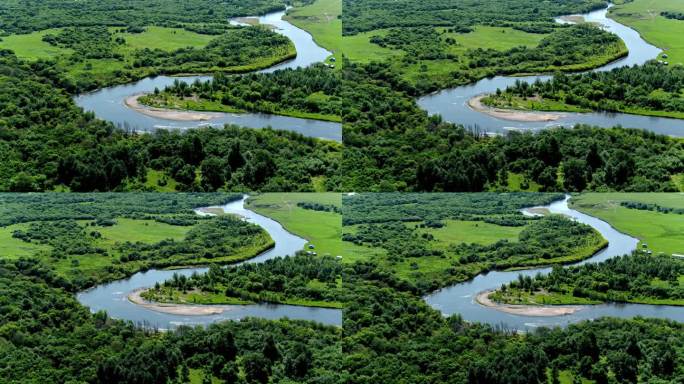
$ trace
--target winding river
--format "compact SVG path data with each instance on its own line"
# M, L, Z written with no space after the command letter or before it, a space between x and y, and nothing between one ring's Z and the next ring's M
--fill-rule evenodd
M109 121L122 128L139 131L153 131L159 129L186 129L207 126L221 127L226 124L233 124L250 128L259 128L270 127L274 129L294 131L306 136L338 141L342 141L342 129L339 123L259 113L211 113L211 118L207 120L185 121L170 120L143 114L125 105L124 100L133 95L153 92L155 88L162 89L172 84L176 80L192 83L196 80L206 81L212 78L207 75L175 77L167 76L148 77L134 83L104 88L94 92L79 95L74 98L76 104L88 111L93 111L98 118ZM265 69L259 72L272 72L280 69L305 67L318 62L322 62L333 53L317 45L310 34L284 20L285 10L258 17L260 23L275 26L274 31L287 37L294 43L297 53L296 58ZM232 20L231 24L239 24Z
M145 327L163 329L173 329L181 325L205 325L224 320L236 320L246 317L258 317L268 319L286 318L316 321L324 324L342 326L342 311L337 309L310 307L267 303L244 305L222 305L200 306L216 309L218 313L203 315L183 315L160 312L131 302L127 297L133 291L154 286L157 282L161 283L169 279L175 274L189 276L195 273L205 273L209 268L203 267L169 270L161 270L153 269L135 274L128 278L103 284L77 294L77 298L82 305L90 308L91 312L105 311L113 318L129 320ZM246 197L219 207L226 213L238 215L250 222L261 226L275 242L274 247L245 262L250 263L258 263L277 257L296 254L295 252L304 248L306 240L294 235L286 230L277 222L267 217L258 214L244 207ZM201 209L196 209L196 214L209 215Z
M580 309L571 314L555 316L529 316L513 314L500 311L494 308L481 305L475 299L479 293L496 289L517 279L519 275L534 277L538 274L546 274L551 271L551 267L511 271L496 271L478 275L472 280L439 290L425 297L427 303L444 314L449 315L459 313L466 321L481 322L503 327L507 329L526 330L537 327L548 326L563 326L583 320L593 319L604 316L627 318L638 316L669 319L684 322L684 307L678 306L636 304L624 303L610 303L597 305L573 306ZM598 262L630 253L637 248L639 240L618 231L604 221L569 208L568 203L570 196L544 207L554 214L563 214L581 223L589 225L598 231L609 242L608 246L591 257L573 265ZM529 208L522 212L527 215L533 215Z
M579 113L559 112L561 117L555 121L521 122L497 118L474 110L469 107L468 101L477 96L496 92L497 88L503 89L513 85L518 80L532 83L538 79L542 81L550 79L548 75L518 77L510 76L500 76L484 79L472 84L448 89L422 97L417 100L418 104L430 114L440 114L445 120L485 132L498 134L511 130L538 130L556 126L572 126L579 123L608 127L619 125L628 128L642 128L656 133L679 137L684 136L684 120L617 113L596 112L592 113ZM594 71L607 71L617 67L641 64L657 57L661 50L642 39L638 32L607 17L608 8L581 15L586 21L600 24L607 30L619 36L625 43L629 51L628 56L596 69ZM559 18L556 22L566 22ZM549 112L539 112L545 114Z

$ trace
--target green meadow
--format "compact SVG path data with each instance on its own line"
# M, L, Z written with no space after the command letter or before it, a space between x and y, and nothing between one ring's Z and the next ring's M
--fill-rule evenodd
M342 241L342 217L341 213L310 210L298 207L296 203L315 203L334 206L340 209L342 204L341 194L337 193L266 193L251 196L246 205L254 211L277 221L290 232L308 240L307 247L311 244L315 246L315 251L320 255L342 256L342 262L353 262L364 257L364 255L373 253L376 251Z
M669 56L666 60L673 64L684 64L684 41L681 37L684 33L684 21L666 18L660 15L662 11L684 12L684 3L680 0L640 0L624 1L610 9L609 16L619 22L637 30L646 41L662 49Z
M337 62L341 64L342 52L342 23L340 17L342 10L342 4L341 0L317 0L311 4L303 6L297 6L289 10L284 19L296 26L309 32L313 37L317 44L333 52Z
M651 211L632 209L620 206L620 202L639 202L659 205L664 207L679 208L684 208L684 194L680 193L588 193L572 197L571 204L573 208L606 221L620 231L640 239L642 244L647 243L649 248L656 253L661 252L668 254L684 254L684 215L660 213L655 211Z

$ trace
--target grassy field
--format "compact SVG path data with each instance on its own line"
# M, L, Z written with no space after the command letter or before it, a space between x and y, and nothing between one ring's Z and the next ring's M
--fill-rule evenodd
M628 201L658 204L663 207L684 208L684 193L671 193L667 194L657 193L590 193L573 197L571 201L573 208L606 221L620 231L640 239L642 243L647 243L650 249L656 252L684 254L684 215L668 214L650 211L631 209L620 206L620 202Z
M118 218L116 225L109 227L103 227L97 230L103 235L103 241L107 241L111 243L130 241L131 242L156 243L166 239L182 240L186 234L192 227L186 226L178 226L161 223L151 220L136 220L124 218Z
M317 44L333 52L337 63L341 64L342 54L341 45L342 23L339 17L342 12L342 0L318 0L311 4L300 7L295 7L289 10L284 19L296 26L309 32L313 37Z
M97 231L102 236L93 240L93 246L103 249L106 253L88 253L55 258L51 256L52 245L29 243L11 237L15 230L27 230L29 223L0 227L0 258L13 259L23 257L34 257L44 260L54 267L57 274L68 278L89 277L99 281L107 280L113 277L120 278L136 272L146 265L144 260L121 263L119 258L122 254L118 246L125 242L149 244L156 244L168 239L178 242L184 240L187 233L195 226L176 226L149 220L127 219L129 218L115 218L116 224L112 226L89 226L93 223L88 220L81 220L77 223L82 227L87 226L84 232ZM264 232L262 237L253 244L236 249L230 254L207 258L203 256L188 260L179 255L172 255L160 261L166 266L205 265L211 263L231 263L251 258L272 246L273 242ZM118 272L112 275L111 268L115 268Z
M125 49L131 50L148 48L151 49L159 49L167 51L172 51L180 48L189 47L201 48L207 45L215 36L200 34L179 28L168 28L164 27L148 26L144 32L136 34L116 32L113 37L123 37L126 41ZM110 28L111 33L117 30L115 28Z
M279 222L289 231L308 240L307 246L313 243L316 252L320 255L342 256L342 261L348 263L367 258L378 251L341 241L342 229L342 216L338 213L309 210L296 206L300 202L310 202L341 207L341 194L337 193L266 193L253 196L248 200L248 207L258 213L269 217Z
M646 41L664 50L670 56L666 60L673 64L684 64L684 41L681 37L684 32L684 21L665 18L659 14L664 11L684 12L684 3L680 0L634 0L628 3L624 0L610 10L609 17L638 31Z
M13 50L17 56L22 59L29 60L47 59L62 55L70 54L73 52L71 49L55 47L41 40L45 34L56 33L61 29L51 29L28 34L16 35L12 35L0 38L0 48Z
M31 243L27 243L21 240L12 237L12 233L16 230L25 230L29 226L26 224L19 224L5 227L0 227L0 258L7 259L17 259L22 257L26 257L34 255L39 252L49 250L49 246Z
M120 53L129 54L134 50L147 48L171 51L181 48L189 47L202 48L215 36L204 35L178 28L170 28L150 26L144 32L137 34L117 32L118 28L110 28L114 38L123 37L127 43L118 49ZM29 60L46 59L53 58L58 56L71 54L73 50L53 46L41 40L45 34L56 34L61 29L51 29L20 35L3 36L0 42L0 48L13 50L18 57ZM110 60L94 60L93 62L102 61L106 62Z
M511 227L503 226L477 221L467 221L445 220L445 227L434 229L420 229L418 233L430 233L434 236L438 243L438 248L445 249L449 244L460 243L473 243L485 245L493 244L500 240L507 240L513 242L517 241L520 233L524 227Z

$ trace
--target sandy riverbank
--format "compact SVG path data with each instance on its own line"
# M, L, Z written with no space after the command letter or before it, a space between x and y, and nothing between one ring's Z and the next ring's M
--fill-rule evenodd
M138 94L127 97L124 101L124 104L128 107L138 112L149 116L168 120L181 121L202 121L211 120L220 117L221 113L216 113L192 111L184 111L151 107L141 104L138 99L144 94Z
M516 315L544 317L568 315L576 312L582 309L582 306L555 306L548 305L544 306L526 305L519 305L501 304L493 302L489 296L495 291L485 291L480 293L476 297L476 301L481 305L495 309L499 311Z
M545 113L507 109L495 108L487 106L482 103L482 99L488 95L479 95L468 100L468 106L475 111L489 115L496 118L513 121L524 122L542 122L555 121L563 117L563 114L559 113Z
M154 311L176 315L198 316L205 315L221 314L229 308L228 306L214 305L210 306L200 305L170 304L160 303L151 303L141 297L141 293L147 289L140 289L132 292L128 295L128 300L135 304Z

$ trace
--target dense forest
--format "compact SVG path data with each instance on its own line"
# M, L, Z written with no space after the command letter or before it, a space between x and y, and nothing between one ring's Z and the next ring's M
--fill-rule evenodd
M537 109L568 109L563 104L587 110L591 110L661 115L676 117L684 116L684 98L681 93L684 88L684 67L678 66L669 67L654 61L642 66L622 67L607 71L589 72L575 75L557 74L551 80L544 82L538 81L532 84L525 82L518 82L513 86L498 92L483 101L487 104L497 106L516 106ZM552 104L547 106L547 100Z
M560 198L551 194L404 194L365 194L343 197L343 241L383 250L371 259L381 267L384 273L394 277L401 286L418 293L424 294L452 283L466 280L483 271L576 261L588 257L606 245L606 241L592 228L572 221L562 216L553 215L541 218L525 216L519 212L520 208L545 204ZM513 240L501 238L485 243L442 239L438 233L452 221L461 222L474 222L473 237L480 231L498 232L506 227L520 227ZM465 231L451 228L446 231ZM484 228L479 229L480 222Z
M340 330L311 323L285 320L269 321L254 319L216 324L206 328L181 327L173 332L161 332L140 328L133 324L112 319L102 312L92 314L77 302L72 293L56 286L58 281L49 265L22 259L13 261L0 260L0 380L4 383L68 383L73 382L141 384L146 383L189 383L191 373L202 378L219 378L224 382L268 383L287 380L294 383L339 382L341 357Z
M333 71L323 64L318 64L306 68L286 69L267 74L257 73L239 76L227 76L219 74L209 81L190 84L178 82L160 92L144 96L139 100L145 104L157 107L189 109L194 110L212 110L233 112L240 111L254 111L268 113L282 114L336 121L340 121L341 107L341 83L338 72Z
M291 132L266 129L257 130L234 127L197 129L185 132L160 130L149 134L140 134L116 128L111 124L96 119L92 113L85 113L75 105L70 96L41 74L51 72L51 67L41 63L29 64L21 62L5 51L0 58L0 160L0 191L39 191L65 187L73 191L154 190L173 184L177 190L212 191L223 188L234 190L313 190L313 178L323 178L325 188L336 189L341 146L335 143L305 137ZM147 177L152 171L162 175L153 183L149 183Z
M285 9L285 2L277 0L252 0L247 2L239 0L229 0L219 3L208 0L191 0L180 3L172 0L138 0L128 1L124 4L115 0L70 2L62 0L35 0L26 2L21 0L7 0L0 3L0 31L7 34L16 33L23 33L61 27L97 26L140 27L149 25L176 26L188 24L225 23L229 17L256 15Z
M365 64L345 63L344 76L343 138L345 147L341 169L343 190L406 191L475 191L508 189L510 174L517 174L540 185L543 190L555 191L560 190L672 191L676 189L671 177L684 171L683 144L680 140L640 130L583 126L548 129L535 133L510 132L502 136L485 136L478 133L477 127L463 127L444 122L439 116L430 116L419 108L411 96L413 88L391 69L389 64Z
M188 278L176 275L171 279L143 293L145 299L157 302L176 302L208 304L229 303L246 303L263 302L297 304L311 306L338 307L341 296L341 284L342 265L338 260L330 256L314 257L303 253L301 255L274 259L261 263L242 264L233 268L224 268L212 266L208 272L200 275L196 274ZM193 292L190 297L187 292Z
M558 15L583 13L606 7L606 2L599 0L580 0L541 2L530 0L518 0L514 2L502 0L472 0L455 2L448 0L430 0L417 2L409 0L343 0L343 33L349 34L391 27L438 26L461 29L478 24L501 26L510 26L531 32L547 32L554 24L553 18Z
M639 251L634 254L611 259L601 263L591 263L580 266L567 268L554 268L550 274L537 276L533 278L521 278L503 288L491 297L497 301L526 303L533 302L540 303L550 295L559 295L563 303L572 303L575 298L586 299L599 302L628 302L684 304L684 288L680 282L684 272L684 260L667 255L658 256L648 255Z

